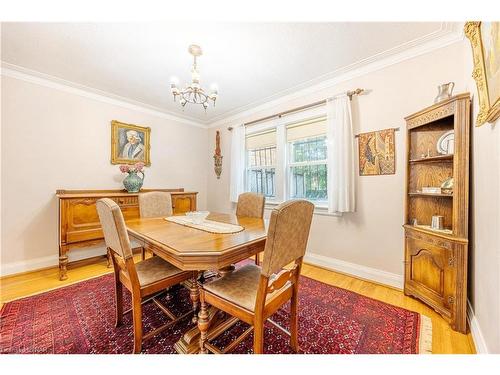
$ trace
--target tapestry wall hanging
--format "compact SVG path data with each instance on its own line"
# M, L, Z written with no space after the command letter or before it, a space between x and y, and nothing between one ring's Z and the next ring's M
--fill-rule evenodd
M359 146L359 172L360 176L373 175L380 175L395 174L395 129L386 129L384 130L377 131L366 133L358 134Z

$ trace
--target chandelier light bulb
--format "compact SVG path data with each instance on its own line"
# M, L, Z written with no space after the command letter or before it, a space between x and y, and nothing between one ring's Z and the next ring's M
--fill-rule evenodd
M179 80L176 76L172 76L171 78L170 76L170 82L172 86L177 86L179 84Z

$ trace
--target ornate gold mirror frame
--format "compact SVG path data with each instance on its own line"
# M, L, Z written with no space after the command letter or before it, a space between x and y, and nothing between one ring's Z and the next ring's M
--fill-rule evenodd
M476 22L466 22L464 29L464 33L470 41L472 47L474 67L473 69L472 76L476 82L479 99L479 112L476 121L476 126L480 126L487 122L493 122L500 117L500 96L496 98L491 98L489 94L488 85L489 84L493 85L493 82L488 82L485 66L485 61L483 41L481 34L481 22L474 21Z

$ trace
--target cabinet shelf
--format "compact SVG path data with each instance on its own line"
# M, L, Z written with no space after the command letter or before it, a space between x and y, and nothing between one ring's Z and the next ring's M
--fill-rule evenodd
M453 198L453 194L435 193L431 193L415 192L411 192L407 194L410 196L414 196L431 197L438 197L449 198Z
M450 155L442 155L427 157L426 158L412 159L409 160L410 163L423 163L442 162L452 162L453 160L454 155L452 154L448 154Z
M429 225L415 225L413 226L424 231L426 231L430 233L438 233L448 235L450 236L454 234L450 228L438 229L434 229Z
M403 226L405 229L420 232L426 234L433 235L431 236L449 240L458 243L468 244L468 239L464 238L454 235L451 229L437 230L432 229L430 226L420 225L404 224Z

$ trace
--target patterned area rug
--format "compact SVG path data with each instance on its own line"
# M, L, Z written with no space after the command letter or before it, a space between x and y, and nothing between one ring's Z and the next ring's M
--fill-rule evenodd
M131 353L133 345L132 319L131 314L126 314L123 326L114 328L114 293L113 276L109 274L54 290L6 303L0 312L0 353ZM299 345L302 353L338 354L379 353L407 354L429 352L432 332L430 319L415 312L400 308L301 276L299 295ZM172 345L194 324L186 318L143 344L143 353L176 353ZM265 331L265 353L291 353L288 336L268 322ZM188 311L191 305L188 291L180 286L163 298L163 302L177 314ZM164 323L167 319L154 303L147 303L143 310L144 332L148 332ZM247 324L239 323L211 342L219 347L224 347L247 328ZM289 318L289 305L287 304L271 318L287 329ZM238 353L251 353L253 337L251 333L233 352ZM125 310L130 307L130 295L125 291Z

